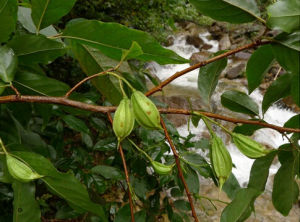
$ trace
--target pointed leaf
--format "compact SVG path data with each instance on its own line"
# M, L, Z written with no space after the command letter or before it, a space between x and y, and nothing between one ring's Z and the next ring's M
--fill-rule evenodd
M177 55L175 52L164 48L149 34L138 30L128 28L125 26L115 23L104 23L99 21L93 20L81 20L79 21L70 21L63 33L62 37L67 39L71 39L76 42L91 46L100 50L104 54L116 60L120 61L121 59L123 50L128 50L130 47L133 41L137 42L140 46L142 48L143 54L136 58L145 61L155 61L161 64L176 63L186 63L189 61Z
M131 47L130 46L129 50L123 50L122 56L121 60L123 61L136 58L139 56L143 54L142 48L141 48L137 42L133 41Z
M256 159L253 164L251 168L249 181L248 186L248 188L253 188L261 192L263 192L265 189L265 185L266 185L269 174L269 169L277 153L278 152L270 152L270 153L263 157Z
M63 55L66 51L64 45L57 41L48 39L47 37L40 35L27 34L23 35L15 36L8 44L15 52L19 59L20 63L26 64L34 64L38 63L47 64L51 62L58 57Z
M35 196L35 187L33 183L23 183L17 181L13 182L12 187L14 192L13 211L13 222L40 222L41 220L41 213L38 202L36 201Z
M279 0L267 8L269 18L267 22L268 26L273 29L280 29L286 32L291 32L300 28L300 1L298 0Z
M291 83L291 81L292 75L288 74L285 74L281 76L272 83L267 90L263 98L262 105L262 109L264 114L272 104L278 100L287 96L290 95Z
M274 61L274 57L272 51L272 49L270 45L266 45L262 46L254 52L247 63L246 74L248 82L248 86L249 94L251 94L260 84L266 73L267 73L271 66Z
M67 125L72 129L76 131L81 132L88 134L90 133L89 129L86 125L81 119L77 118L72 115L65 115L67 116L63 116L62 118Z
M221 222L236 222L241 221L240 219L244 217L245 213L248 215L249 209L252 206L255 199L259 194L260 193L256 190L252 188L242 188L244 189L240 189L233 200L230 204L226 206L222 213L221 218Z
M85 45L77 44L71 40L70 43L71 49L79 63L84 72L89 76L100 72L109 69L107 68L115 67L118 63L117 61L113 60L106 56L102 54L99 50L89 47ZM116 106L120 101L123 97L119 89L109 76L101 76L96 78L91 81L94 85L106 99ZM125 66L126 62L123 62L120 68L120 72Z
M91 170L92 173L100 175L107 179L110 179L119 180L124 178L123 172L121 171L117 168L109 166L103 165L98 165L94 167Z
M31 33L36 33L36 27L31 17L31 8L28 8L19 6L18 9L18 20L25 29ZM40 34L42 34L46 36L53 36L58 34L55 28L51 25L47 27L41 30L40 29Z
M19 85L24 87L29 93L40 94L50 96L61 96L65 94L69 88L69 86L64 83L52 78L47 77L42 75L36 74L30 72L24 71L19 71L16 76L15 82Z
M32 7L32 13L31 15L38 32L42 29L56 22L62 17L68 13L72 8L76 1L77 0L33 0L31 1Z
M255 115L259 115L258 105L246 94L242 92L233 90L229 91L224 92L221 97L221 102L223 106L235 112L246 113L244 114Z
M284 127L293 128L300 128L300 114L296 115L290 118L284 125Z
M263 126L250 124L241 124L243 125L239 125L234 128L233 132L238 133L249 136L253 135L255 131L259 129L264 128ZM258 121L260 120L258 119L252 119Z
M300 52L297 51L280 44L272 44L272 50L274 55L276 59L279 63L285 70L290 72L299 74L300 67L299 62L300 64Z
M17 7L18 1L16 0L0 0L0 31L0 43L4 42L8 40L11 33L15 30L17 19L17 15L18 5Z
M3 81L7 83L11 82L14 78L17 67L17 57L12 49L7 47L8 46L0 46L0 77Z
M281 44L285 46L295 50L300 51L300 31L297 31L290 34L284 33L279 34L275 39L277 41Z
M69 203L71 207L73 206L82 210L88 211L97 215L105 222L107 221L102 206L98 204L92 202L89 197L88 193L86 189L75 177L72 173L64 173L58 172L49 160L42 156L34 153L28 152L13 152L13 154L17 156L29 165L33 169L38 173L45 176L42 179L45 184L46 184L50 191L64 199Z
M227 59L225 58L220 60L219 60L200 68L199 74L198 77L198 88L201 97L208 106L210 103L210 99L217 85L219 77L222 71L223 71L227 64Z
M281 166L276 174L274 178L273 190L272 195L272 201L274 206L279 212L285 216L287 216L292 207L295 200L295 195L298 191L298 190L295 186L295 167L294 169L295 160L293 156L292 152L282 151L280 152L279 153L279 159L281 163Z
M189 0L196 8L198 10L203 14L209 16L214 19L222 21L226 21L232 23L241 23L250 22L254 20L260 16L259 9L255 0L248 0L244 1L236 0Z

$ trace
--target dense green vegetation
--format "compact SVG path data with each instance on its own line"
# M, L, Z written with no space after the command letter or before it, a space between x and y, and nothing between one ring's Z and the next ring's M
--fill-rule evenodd
M221 222L245 221L255 210L255 199L264 192L271 165L275 158L279 159L281 166L275 176L272 194L273 206L283 215L287 215L299 197L300 156L299 139L299 113L287 121L283 127L264 123L263 115L273 103L289 95L299 107L299 43L300 27L299 0L264 1L208 0L154 0L150 1L100 0L0 0L0 192L0 221L29 222L47 221L51 219L98 222L107 221L122 221L154 222L166 217L173 222L197 220L195 205L207 197L199 196L200 183L199 176L210 180L233 200L225 206L220 219ZM160 90L169 83L160 83L144 70L144 64L152 60L160 64L182 64L190 62L160 45L171 31L175 30L174 22L191 21L200 24L209 24L214 20L235 24L246 23L261 23L267 31L244 49L256 48L247 65L246 75L249 93L258 87L271 65L277 62L285 72L270 85L260 106L245 93L232 90L226 91L220 98L223 106L232 111L249 115L249 124L239 125L232 132L213 119L217 114L186 110L181 112L190 115L195 127L202 120L207 127L212 139L202 138L197 141L192 133L183 138L161 110L161 117L155 106L166 109L166 105L152 98L143 97L143 93L149 95ZM215 56L220 55L204 64L192 66L191 70L204 66L199 72L198 89L205 103L209 104L221 73L227 66L227 57L243 49L218 52ZM233 165L230 155L223 141L216 133L213 125L226 133L244 156L255 159L247 186L242 189L231 172ZM270 150L248 137L261 127L273 128L289 138L289 143ZM97 77L83 83L73 91L72 87L86 77L99 73ZM120 102L124 100L123 112L113 114ZM273 38L263 35L272 30L277 35ZM150 80L156 88L150 91L146 84ZM119 125L112 128L111 114ZM128 124L123 132L123 121ZM129 116L130 108L135 116ZM123 170L126 161L128 170ZM194 201L185 200L185 195ZM170 114L176 111L167 109ZM227 121L228 117L220 117Z

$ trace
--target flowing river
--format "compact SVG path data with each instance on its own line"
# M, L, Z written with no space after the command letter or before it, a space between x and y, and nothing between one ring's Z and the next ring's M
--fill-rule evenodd
M268 207L263 211L258 210L256 216L252 216L248 221L276 221L299 222L300 214L299 208L294 207L289 217L284 217L274 210L272 206L270 193L272 185L272 179L280 166L279 161L275 161L270 170L269 180L267 184L266 191L267 195L263 196L264 200L257 200L255 204L261 204L264 208L267 202ZM196 101L201 101L201 97L197 89L197 80L199 70L195 70L180 77L171 83L171 85L166 87L164 91L164 97L184 97L184 99L190 99L193 103ZM237 89L246 93L248 92L247 89L245 79L241 78L229 80L221 77L218 85L212 98L213 111L220 114L241 118L250 118L245 115L234 113L221 106L220 97L222 93L229 89ZM246 157L239 152L226 135L219 131L217 131L224 141L231 155L234 164L237 168L233 168L233 172L241 186L247 186L247 181L249 180L250 170L253 163L253 160ZM252 138L270 148L277 148L281 145L288 142L281 134L274 130L270 129L260 129L255 132ZM289 119L296 114L292 111L288 109L274 105L264 114L264 120L269 123L281 126ZM186 38L186 33L174 36L174 42L171 46L167 47L186 59L190 59L193 53L199 52L199 49L187 43ZM161 66L155 63L152 63L147 67L162 81L178 71L188 68L190 64L168 65ZM195 140L200 139L204 134L208 135L204 125L201 120L197 128L190 124L185 123L177 127L179 132L182 136L187 136L190 132L196 135ZM219 42L215 40L211 40L210 33L206 31L199 34L204 44L208 44L212 47L206 51L210 53L216 53L219 49ZM263 95L258 88L250 96L257 104L261 105ZM212 215L207 217L207 221L217 221L216 212L212 212ZM233 65L234 61L230 58L227 63ZM233 124L226 126L233 129ZM222 122L224 125L229 123ZM220 205L222 209L225 206ZM209 188L208 192L212 192ZM210 187L214 185L209 184ZM178 104L180 108L182 106Z

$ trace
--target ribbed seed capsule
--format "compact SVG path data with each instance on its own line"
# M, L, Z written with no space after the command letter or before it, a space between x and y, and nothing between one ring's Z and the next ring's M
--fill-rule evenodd
M154 103L149 99L141 92L140 91L136 91L132 93L131 99L132 105L135 117L138 123L142 126L146 128L153 129L162 129L160 123L160 115L158 110Z
M28 182L42 177L44 177L35 172L28 166L24 163L16 158L8 154L6 154L6 161L9 173L10 173L13 178L22 182Z
M120 103L115 113L113 123L113 128L114 132L117 137L119 141L121 141L128 136L131 132L134 126L134 115L132 111L131 105L131 101L127 98L123 98Z
M222 139L216 136L213 136L211 141L212 145L211 152L211 156L213 167L219 180L220 185L220 189L222 189L222 187L225 182L230 175L231 174L232 166L232 161L231 157L222 140Z
M232 138L234 143L241 152L246 156L250 158L258 158L264 156L268 153L270 152L264 146L248 137L244 135L236 133L232 133Z
M162 175L169 174L172 170L174 166L174 164L172 165L165 165L159 162L155 161L151 161L151 164L153 168L156 173Z

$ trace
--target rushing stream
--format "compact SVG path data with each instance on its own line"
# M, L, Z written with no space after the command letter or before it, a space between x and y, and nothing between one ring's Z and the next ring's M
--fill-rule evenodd
M239 182L243 186L248 185L245 183L249 180L249 175L253 160L242 155L231 142L227 142L227 146L231 154L234 163L236 167L232 170ZM200 96L197 89L197 79L199 70L195 70L185 75L180 77L171 83L172 87L180 89L180 92L176 92L176 89L165 94L168 96L184 94L184 91L187 90L189 95L195 96ZM283 138L281 134L274 130L268 129L260 129L255 132L253 138L259 142L272 148L277 148L281 145L287 142L285 138ZM282 127L284 123L295 114L295 112L272 105L264 115L264 120L269 123L275 124ZM173 45L167 47L183 57L189 59L193 53L199 52L199 49L186 43L186 35L180 35L175 37ZM170 65L161 66L155 63L151 63L149 67L156 75L160 80L164 80L176 72L188 67L189 67L189 64ZM227 87L222 87L221 83L225 80L221 78L219 84L212 99L220 108L220 97L222 93L232 85L232 87L238 87L238 89L247 93L247 88L240 81L246 81L242 79L226 80ZM213 53L219 51L219 42L215 40L209 40L210 32L205 32L199 35L203 42L213 46L207 51ZM201 122L197 128L190 124L190 132L197 135L196 139L200 138L202 132L206 130L205 125ZM261 104L263 96L257 88L250 96L253 100L259 104ZM186 124L178 128L181 135L186 136L188 135L188 125ZM277 163L270 168L270 175L274 175L280 165ZM227 110L224 114L224 108L217 113L226 115L230 114L240 116Z

